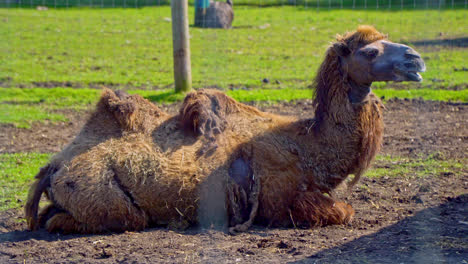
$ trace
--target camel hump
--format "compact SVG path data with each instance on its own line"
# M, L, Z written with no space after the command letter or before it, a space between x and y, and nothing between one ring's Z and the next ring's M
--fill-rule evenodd
M114 116L120 124L123 129L128 130L133 130L135 126L135 122L134 118L137 107L134 102L131 101L129 97L130 97L126 92L120 91L113 91L109 89L105 89L101 97L101 101Z
M260 116L265 116L262 112L255 108L238 102L221 91L208 89L204 89L189 93L186 97L180 110L180 121L183 127L186 131L190 131L197 135L204 135L208 137L211 137L224 131L228 122L229 115L238 113L247 116L245 117Z
M100 102L98 104L97 111L107 111L111 112L124 131L141 132L147 132L159 124L158 119L166 114L160 110L157 106L137 94L130 95L124 91L119 90L114 91L105 87L102 93Z
M222 132L225 129L226 123L225 117L228 112L228 107L230 98L223 93L215 90L206 90L204 89L199 91L190 93L187 95L180 110L180 120L184 129L194 132L197 135L203 135L211 137Z

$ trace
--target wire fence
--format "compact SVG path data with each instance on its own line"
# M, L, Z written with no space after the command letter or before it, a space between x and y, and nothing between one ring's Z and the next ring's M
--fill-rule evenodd
M303 8L330 9L392 9L396 10L401 9L467 9L467 0L235 0L235 6L246 6L261 7L282 6L289 5ZM170 0L1 0L0 7L5 7L12 8L16 7L29 8L35 8L38 6L45 6L49 8L91 7L94 8L139 8L149 6L159 6L170 5ZM193 7L195 0L188 1Z

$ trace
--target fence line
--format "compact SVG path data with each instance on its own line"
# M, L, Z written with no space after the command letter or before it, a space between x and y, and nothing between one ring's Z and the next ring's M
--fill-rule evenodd
M294 6L306 9L392 9L396 10L401 9L442 9L467 8L467 0L402 0L396 3L391 0L300 0L296 1L284 0L272 0L268 1L252 0L236 0L235 3L236 7L247 6ZM38 6L45 6L51 8L90 7L95 8L138 8L148 6L168 6L171 1L163 0L0 0L0 7L7 8L35 8ZM194 0L190 2L190 6L193 7Z

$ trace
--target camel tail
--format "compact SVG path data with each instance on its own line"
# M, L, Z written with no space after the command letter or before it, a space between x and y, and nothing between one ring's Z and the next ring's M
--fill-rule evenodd
M232 0L226 0L226 3L232 7L233 5L233 4Z
M39 202L43 192L50 186L50 177L58 170L51 167L50 163L49 165L42 167L37 175L35 176L36 180L31 186L28 195L27 201L25 207L25 216L30 230L38 230L39 226L38 216Z

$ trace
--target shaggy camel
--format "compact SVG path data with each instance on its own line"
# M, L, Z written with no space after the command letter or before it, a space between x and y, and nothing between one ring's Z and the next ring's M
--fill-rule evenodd
M205 8L197 8L195 14L195 21L194 25L197 27L208 28L222 28L227 29L231 28L233 19L234 19L233 3L231 0L227 0L225 3L217 1L210 1L209 7Z
M77 137L40 170L30 190L25 210L30 229L34 230L42 226L51 231L92 233L110 231L141 230L148 226L167 225L176 228L184 228L192 224L229 226L231 232L244 231L254 222L274 226L305 226L348 223L355 213L350 205L335 200L330 193L351 174L354 174L353 185L369 166L381 145L383 128L382 103L370 90L372 81L421 81L420 72L425 70L425 65L419 54L408 46L389 42L385 36L369 26L360 26L358 30L338 37L328 50L315 80L315 118L304 120L262 112L253 107L239 103L219 91L205 90L191 93L186 97L179 115L170 116L148 101L137 95L130 95L105 89L96 109ZM38 216L38 202L44 191L51 202Z

